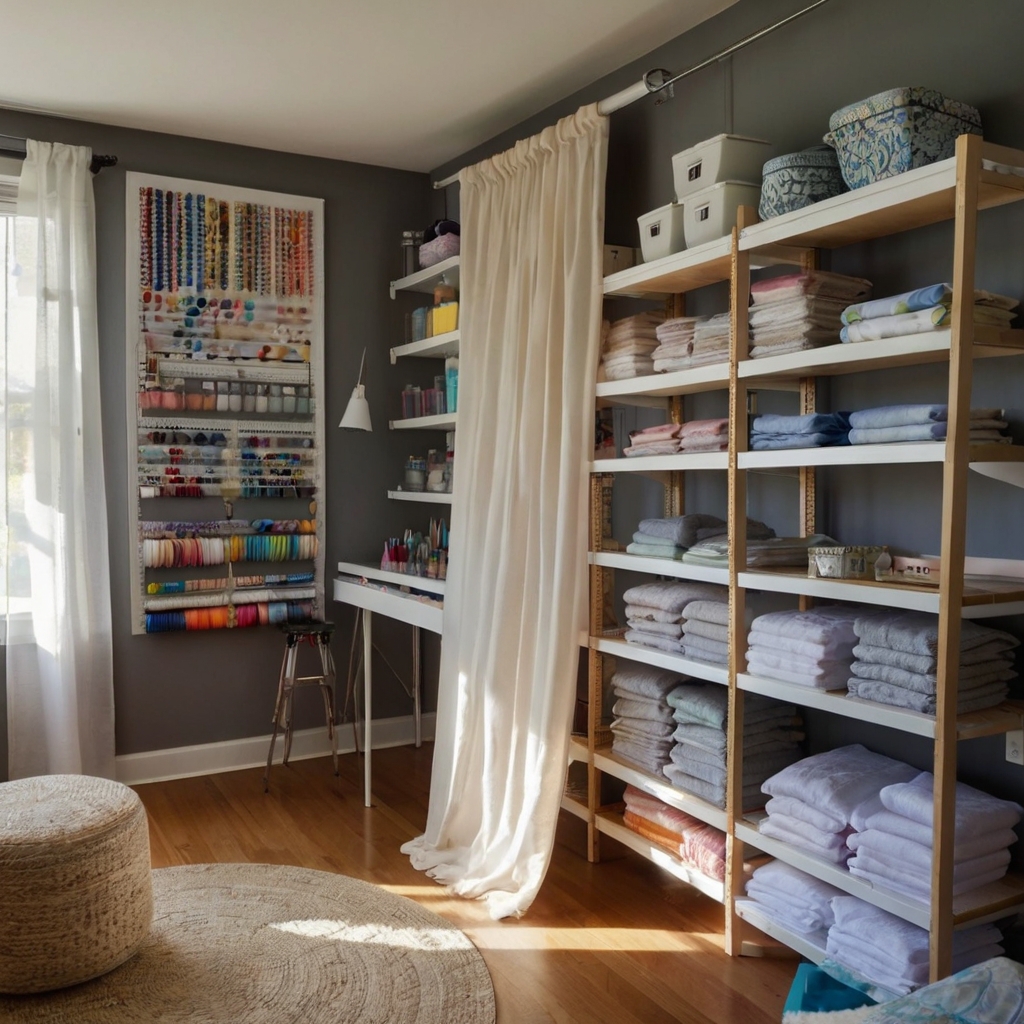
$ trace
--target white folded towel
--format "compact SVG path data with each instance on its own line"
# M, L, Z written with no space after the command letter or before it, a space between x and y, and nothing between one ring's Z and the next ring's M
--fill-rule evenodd
M1024 808L1015 802L1002 800L962 783L956 783L956 804L955 833L957 838L1001 828L1014 828L1020 821ZM891 784L880 790L881 802L885 808L931 828L933 817L933 775L924 771L911 779L898 784Z

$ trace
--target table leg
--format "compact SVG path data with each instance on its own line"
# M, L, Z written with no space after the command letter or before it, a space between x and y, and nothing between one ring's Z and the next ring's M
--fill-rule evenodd
M413 655L413 691L414 713L414 742L416 748L420 748L422 743L421 714L422 673L421 652L421 635L419 626L413 626L412 631Z
M364 803L367 808L371 806L372 706L372 613L364 608L362 620L364 652Z

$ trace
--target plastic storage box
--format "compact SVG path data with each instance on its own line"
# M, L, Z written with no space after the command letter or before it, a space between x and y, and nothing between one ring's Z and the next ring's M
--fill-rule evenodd
M820 146L773 158L765 163L762 172L762 186L758 217L763 221L804 207L847 191L835 152L830 146Z
M711 186L689 196L685 202L684 233L686 247L690 248L719 238L730 233L735 224L737 209L742 205L758 207L761 186L747 182L725 181Z
M649 262L683 250L686 246L684 239L684 204L674 203L649 212L638 218L641 241L641 248L644 261Z
M982 134L981 116L976 109L929 89L905 87L880 93L839 110L830 117L830 131L823 141L835 147L844 179L849 187L853 189L953 156L957 137L963 134Z
M757 181L766 158L768 142L742 136L721 134L674 155L672 159L674 185L677 201L683 201L686 197L711 185L727 181Z

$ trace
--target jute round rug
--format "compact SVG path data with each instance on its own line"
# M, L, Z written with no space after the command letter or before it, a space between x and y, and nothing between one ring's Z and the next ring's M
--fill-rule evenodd
M339 875L287 866L230 864L168 868L153 871L154 920L151 934L135 957L101 978L50 994L0 997L0 1019L39 1024L138 1024L145 1022L208 1024L493 1024L495 1017L493 987L482 957L460 929L414 902L362 881Z

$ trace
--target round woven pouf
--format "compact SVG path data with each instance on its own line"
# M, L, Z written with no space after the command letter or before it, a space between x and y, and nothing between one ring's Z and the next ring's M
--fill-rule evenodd
M148 829L145 809L135 792L117 782L85 776L55 774L0 784L0 993L33 993L54 990L95 978L122 964L135 953L150 931L153 909Z

